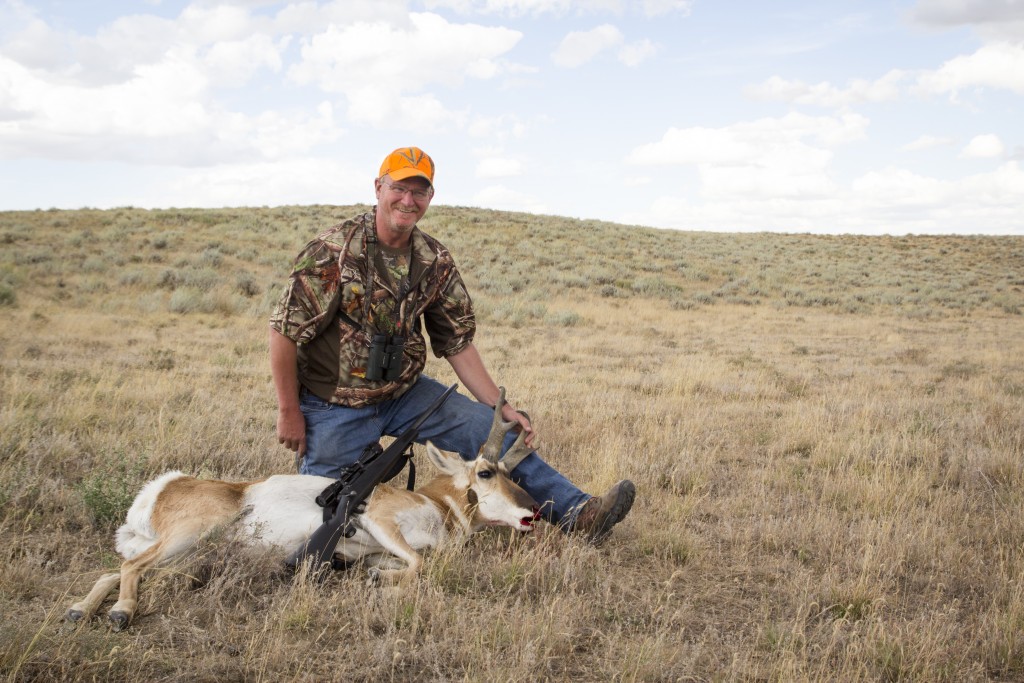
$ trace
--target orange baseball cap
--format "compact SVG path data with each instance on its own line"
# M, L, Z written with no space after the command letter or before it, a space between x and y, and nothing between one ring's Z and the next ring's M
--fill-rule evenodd
M406 147L394 150L385 159L381 166L379 176L389 175L393 180L398 181L412 177L424 177L432 186L435 168L432 159L418 147Z

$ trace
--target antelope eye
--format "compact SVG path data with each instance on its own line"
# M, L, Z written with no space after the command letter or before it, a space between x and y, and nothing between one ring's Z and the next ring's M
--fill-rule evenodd
M491 470L481 470L478 474L478 478L483 479L488 479L494 477L494 472Z

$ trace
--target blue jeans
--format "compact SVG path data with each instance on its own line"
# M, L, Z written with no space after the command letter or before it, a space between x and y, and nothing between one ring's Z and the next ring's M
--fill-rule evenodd
M448 387L422 374L417 382L399 398L360 408L350 408L326 402L306 390L302 390L300 406L306 420L306 452L300 468L301 473L337 478L344 467L356 461L365 447L379 440L382 435L396 436L412 424ZM419 430L418 443L432 442L441 450L458 453L466 460L475 459L491 428L494 409L454 392ZM533 452L514 469L513 479L542 506L542 514L548 521L565 526L570 523L581 505L590 498ZM504 450L510 447L516 435L511 432L505 437Z

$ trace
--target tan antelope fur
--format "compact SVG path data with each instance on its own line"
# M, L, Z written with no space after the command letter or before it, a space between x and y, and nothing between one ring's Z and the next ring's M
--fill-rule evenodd
M334 479L308 475L276 475L254 482L203 481L176 471L166 473L145 485L128 510L126 522L116 531L116 549L125 559L119 572L102 575L87 596L67 609L66 618L73 623L94 614L111 591L120 586L118 599L108 616L116 631L128 626L137 608L139 580L147 570L185 553L214 530L235 523L246 542L282 548L282 559L305 543L321 524L323 511L314 500ZM348 562L365 561L374 579L393 583L414 578L422 566L421 550L445 543L460 543L486 526L505 526L529 533L539 516L536 502L509 478L509 473L530 451L521 434L507 454L501 455L502 436L516 423L504 423L500 418L505 393L502 388L491 433L476 459L468 461L427 444L427 457L441 474L415 492L380 484L369 495L364 513L355 516L355 535L340 542L334 554Z

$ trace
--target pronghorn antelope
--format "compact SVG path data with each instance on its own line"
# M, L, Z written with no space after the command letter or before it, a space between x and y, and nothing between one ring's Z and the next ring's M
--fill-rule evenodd
M247 543L278 546L287 554L303 545L322 522L322 511L314 499L333 479L308 475L277 475L255 482L202 481L177 471L166 473L145 485L134 501L116 535L116 549L125 559L119 572L102 575L86 597L69 608L65 618L75 622L94 614L109 593L120 585L119 595L108 616L116 631L127 626L136 612L139 580L148 569L183 554L211 531L235 522ZM538 504L509 477L509 472L530 452L521 433L508 453L501 455L504 434L515 424L501 421L504 393L502 388L490 433L476 460L466 461L457 455L445 454L428 442L427 455L442 474L414 492L381 484L369 495L364 513L355 516L355 535L341 541L334 553L347 562L362 560L371 567L371 577L389 582L412 579L423 565L419 551L446 542L460 542L487 526L506 526L529 533L539 516Z

